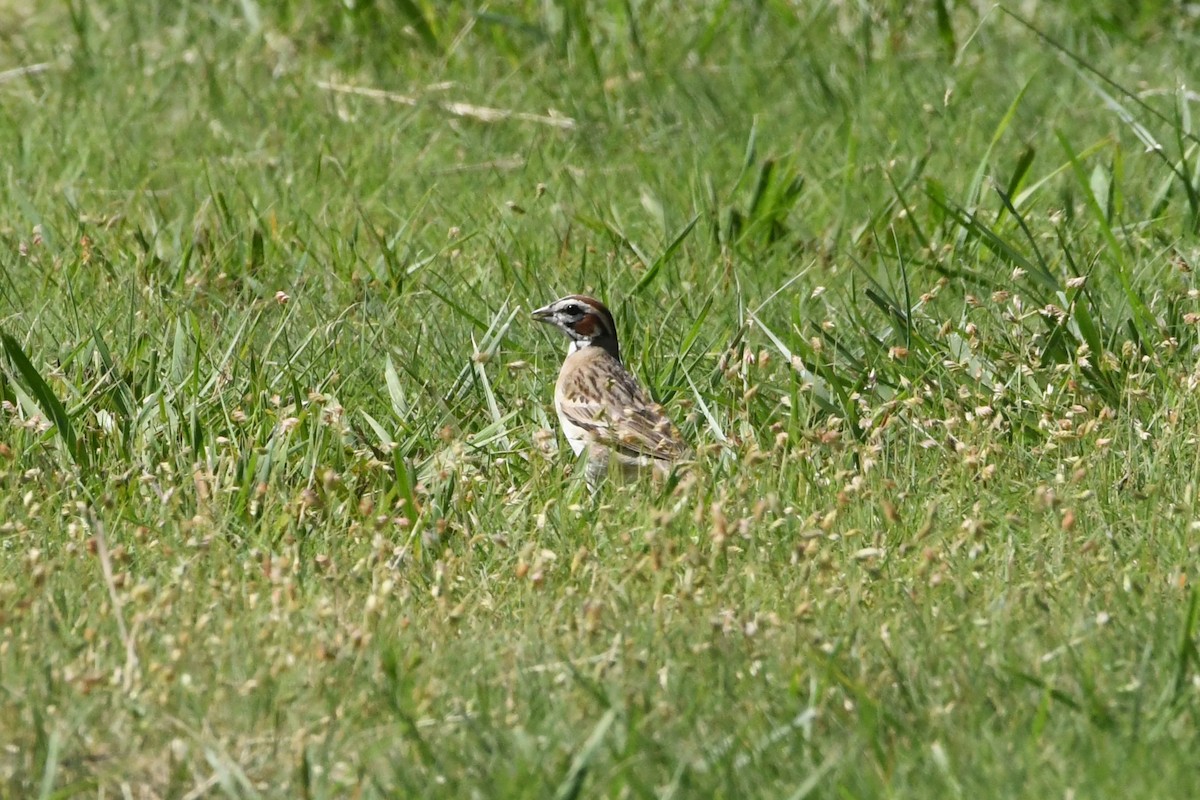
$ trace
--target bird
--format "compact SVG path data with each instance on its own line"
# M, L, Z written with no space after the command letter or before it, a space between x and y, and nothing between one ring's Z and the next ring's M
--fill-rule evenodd
M554 326L569 338L570 344L555 385L555 404L560 427L577 457L586 449L585 479L593 491L610 472L626 480L647 472L664 478L693 456L679 431L658 404L654 403L622 362L614 317L604 304L590 296L573 293L532 312L533 319Z

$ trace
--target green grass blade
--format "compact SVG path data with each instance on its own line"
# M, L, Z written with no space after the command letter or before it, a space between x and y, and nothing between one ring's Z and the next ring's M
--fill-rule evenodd
M586 740L574 756L564 779L555 792L555 800L575 800L580 796L589 767L617 717L617 709L610 708L599 720Z
M953 61L957 50L956 40L949 10L945 0L934 0L935 13L937 30L946 53L946 59L948 63Z
M1106 216L1097 199L1091 191L1090 182L1080 162L1062 132L1058 131L1056 135L1063 150L1071 164L1078 185L1084 197L1085 202L1098 226L1104 240L1110 263L1119 280L1123 293L1133 312L1130 322L1136 328L1139 339L1146 342L1154 341L1149 335L1156 327L1153 317L1140 294L1133 285L1129 272L1129 267L1125 250L1118 241Z
M1165 115L1156 109L1135 93L1127 89L1105 73L1057 41L1009 8L1002 5L1001 10L1037 36L1044 42L1062 54L1082 70L1098 79L1138 106L1146 113L1169 125L1172 121ZM1200 138L1189 132L1187 138L1200 144Z
M389 354L385 360L385 367L384 372L386 385L393 412L402 424L406 421L409 409L405 394L392 358Z
M391 0L416 32L422 43L430 50L436 52L440 50L440 44L431 24L425 13L414 0Z
M65 407L38 372L24 352L19 343L9 333L5 332L0 334L4 350L10 361L24 381L26 386L42 411L54 425L59 436L72 460L77 464L84 466L81 460L81 452L73 431L70 417Z
M1036 239L1023 216L1019 212L1008 195L996 187L996 193L1000 198L1005 209L1013 216L1029 244L1035 256L1033 277L1050 290L1057 291L1059 287L1059 281L1050 270L1048 264L1041 251Z
M1190 593L1188 609L1184 620L1176 662L1173 684L1173 702L1178 702L1187 687L1187 677L1191 669L1200 669L1200 651L1197 647L1196 632L1197 620L1200 615L1200 590L1193 587Z
M500 411L490 380L482 360L473 358L472 361L477 379L484 394L486 405L493 425L498 431L497 438L505 450L510 450L511 446L504 423L504 416ZM473 339L472 344L476 352L478 352L478 346Z
M1057 288L1057 282L1050 278L1023 254L994 230L980 221L977 214L969 212L947 198L942 197L935 193L926 193L930 200L938 206L972 238L984 246L1006 264L1019 268L1036 277L1049 288Z
M1018 192L1033 163L1036 156L1036 149L1031 146L1026 146L1014 167L1004 191L1004 196L1011 198Z
M973 206L980 202L982 182L990 167L991 155L1012 122L1022 101L1033 82L1032 78L1024 83L1010 104L998 123L987 146L977 166L966 194L966 202L968 206Z
M700 214L696 214L691 219L676 235L667 247L653 262L639 280L632 290L632 295L637 296L655 280L664 264L671 259L692 231L700 218Z
M704 399L703 395L693 380L690 374L685 372L685 377L693 393L693 397L702 415L705 419L712 434L718 441L725 442L729 440L725 434L719 422L708 404Z

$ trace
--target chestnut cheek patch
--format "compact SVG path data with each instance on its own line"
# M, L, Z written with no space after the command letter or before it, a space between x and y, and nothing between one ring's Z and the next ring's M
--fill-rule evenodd
M589 338L594 337L597 333L597 323L594 317L589 315L582 318L573 325L574 329L578 335Z

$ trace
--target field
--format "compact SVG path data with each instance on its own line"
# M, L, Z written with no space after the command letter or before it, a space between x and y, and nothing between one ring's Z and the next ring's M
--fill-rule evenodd
M442 4L427 0L0 3L0 797L615 797L1194 797L1200 738L1200 284L1200 5L1184 2L783 2L656 4L627 0ZM529 318L531 308L581 290L605 299L617 317L626 361L699 451L688 475L588 490L557 428L551 394L567 341Z

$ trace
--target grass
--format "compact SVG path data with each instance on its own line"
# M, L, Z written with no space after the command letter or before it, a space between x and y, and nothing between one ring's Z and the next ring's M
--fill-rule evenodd
M755 3L697 3L682 11L635 3L133 3L0 4L0 331L0 775L4 795L174 797L606 796L667 797L1190 796L1200 691L1197 486L1200 150L1193 120L1198 26L1190 4ZM587 290L606 298L618 317L626 359L699 447L698 468L677 486L608 486L592 498L553 435L552 384L564 346L526 312L564 293Z

